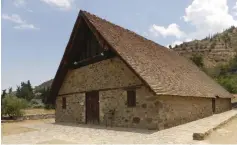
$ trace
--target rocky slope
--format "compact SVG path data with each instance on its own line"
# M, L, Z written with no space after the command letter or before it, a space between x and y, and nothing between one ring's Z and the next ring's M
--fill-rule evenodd
M221 33L216 34L212 36L207 37L201 40L196 40L189 42L185 42L172 48L173 50L178 52L181 55L189 58L196 54L204 56L203 57L205 67L209 67L207 68L213 67L219 64L224 64L228 63L231 58L237 54L237 27L232 26L232 27L226 30Z

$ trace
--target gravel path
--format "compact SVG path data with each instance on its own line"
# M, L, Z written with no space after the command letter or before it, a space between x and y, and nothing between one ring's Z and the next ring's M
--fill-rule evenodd
M38 121L15 123L20 126L29 128L36 129L36 131L26 132L4 136L2 136L2 143L8 143L12 144L19 143L23 144L24 143L32 144L39 143L75 143L85 143L90 144L97 143L95 144L112 143L119 143L123 144L132 143L146 143L148 144L157 143L203 143L207 142L193 141L192 139L192 135L195 130L201 130L210 124L221 118L226 117L230 113L234 114L230 111L231 112L227 112L209 117L195 121L182 125L160 131L153 131L136 129L120 128L115 127L111 128L109 127L107 128L99 126L87 125L60 124L55 124L52 119ZM236 114L236 109L234 113Z
M206 141L207 143L216 144L237 144L237 117L233 119L223 126L215 131L208 137Z

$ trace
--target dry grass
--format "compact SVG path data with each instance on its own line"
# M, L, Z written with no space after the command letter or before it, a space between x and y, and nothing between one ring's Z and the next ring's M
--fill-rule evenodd
M26 109L25 111L24 109L25 115L35 115L38 114L36 115L41 114L54 114L55 112L55 110L53 109L48 110L46 109Z
M2 134L3 136L22 133L26 132L35 131L37 130L35 129L29 128L22 126L21 125L33 123L41 123L47 121L45 122L49 121L46 119L42 120L27 120L20 122L4 123L1 124ZM55 110L51 109L52 110L40 109L26 109L25 111L24 109L25 115L31 115L48 114L54 114L55 112ZM51 120L49 118L50 122Z
M54 119L44 119L40 120L26 120L19 122L5 123L1 123L2 135L5 136L15 134L23 133L33 131L37 131L37 129L36 129L25 127L25 125L34 124L51 123L55 122L54 121Z
M16 134L28 132L33 131L38 131L35 129L24 127L21 126L16 124L17 123L2 123L1 125L2 135L4 136Z

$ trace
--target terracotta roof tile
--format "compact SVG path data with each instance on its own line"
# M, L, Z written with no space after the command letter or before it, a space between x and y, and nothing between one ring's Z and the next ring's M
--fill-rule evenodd
M227 91L208 76L189 60L179 55L175 52L160 45L137 34L98 17L87 12L83 11L82 12L90 22L104 38L131 67L149 86L157 95L172 95L185 96L208 97L214 97L218 96L222 98L226 98L233 97Z

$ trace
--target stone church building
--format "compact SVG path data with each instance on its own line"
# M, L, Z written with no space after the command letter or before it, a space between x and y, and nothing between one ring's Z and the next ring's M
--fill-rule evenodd
M164 47L133 32L98 17L85 11L80 11L72 32L64 54L52 85L51 98L56 104L56 122L67 122L87 124L98 124L108 126L130 127L160 130L202 118L231 109L231 95L190 61L171 50Z

